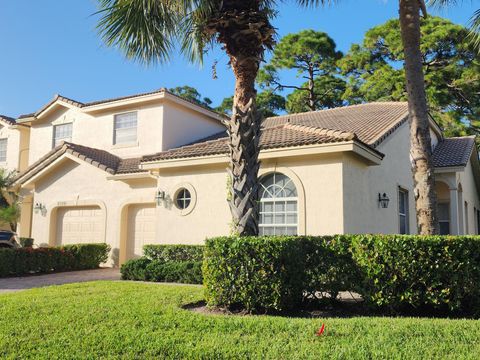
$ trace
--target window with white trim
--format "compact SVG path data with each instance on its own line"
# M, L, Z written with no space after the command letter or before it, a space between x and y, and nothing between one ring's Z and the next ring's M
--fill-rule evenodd
M259 225L260 235L297 235L298 231L298 197L296 187L290 178L280 173L273 173L266 176L261 180L260 201L260 220Z
M446 235L450 234L450 203L446 202L442 203L438 203L437 208L438 217L439 221L439 225L440 235Z
M7 145L8 141L7 138L2 138L4 139L0 139L0 162L6 162L7 156Z
M114 116L114 144L122 144L135 143L137 140L137 112L131 112L129 113L119 114Z
M400 187L398 191L399 207L399 233L402 234L408 234L409 232L409 210L408 191L401 188Z
M64 124L54 125L53 130L53 142L52 146L55 147L59 145L63 141L69 141L69 143L72 139L72 132L73 124L71 123L66 123L68 124Z

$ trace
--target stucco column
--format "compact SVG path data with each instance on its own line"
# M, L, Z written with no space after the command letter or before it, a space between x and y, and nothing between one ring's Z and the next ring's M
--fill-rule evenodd
M450 188L450 234L455 235L459 235L459 222L458 201L458 192L457 188Z

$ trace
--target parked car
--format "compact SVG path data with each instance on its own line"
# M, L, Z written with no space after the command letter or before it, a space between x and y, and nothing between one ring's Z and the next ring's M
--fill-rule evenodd
M17 235L15 232L7 230L0 230L0 248L18 248L19 246L17 239Z

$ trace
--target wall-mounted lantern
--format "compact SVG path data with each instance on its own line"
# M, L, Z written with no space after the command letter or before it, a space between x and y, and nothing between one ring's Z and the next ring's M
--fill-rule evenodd
M39 214L39 213L43 216L45 216L47 212L47 209L45 205L39 202L37 202L33 208L35 214Z
M165 191L158 190L156 193L155 198L157 206L159 206L161 205L163 200L165 200Z
M380 194L379 192L378 196L378 200L380 207L385 209L388 208L389 202L390 200L386 193Z

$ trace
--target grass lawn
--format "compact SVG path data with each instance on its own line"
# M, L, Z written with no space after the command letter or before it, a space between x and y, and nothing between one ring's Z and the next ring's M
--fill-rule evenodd
M473 320L458 320L403 318L299 319L264 316L229 316L200 314L181 309L179 305L202 300L202 287L118 282L91 282L38 289L12 294L0 295L0 358L85 359L116 358L174 358L231 359L246 358L291 359L341 359L362 358L397 359L466 358L477 359L480 353L480 322ZM323 322L326 326L326 332L321 338L314 334Z

